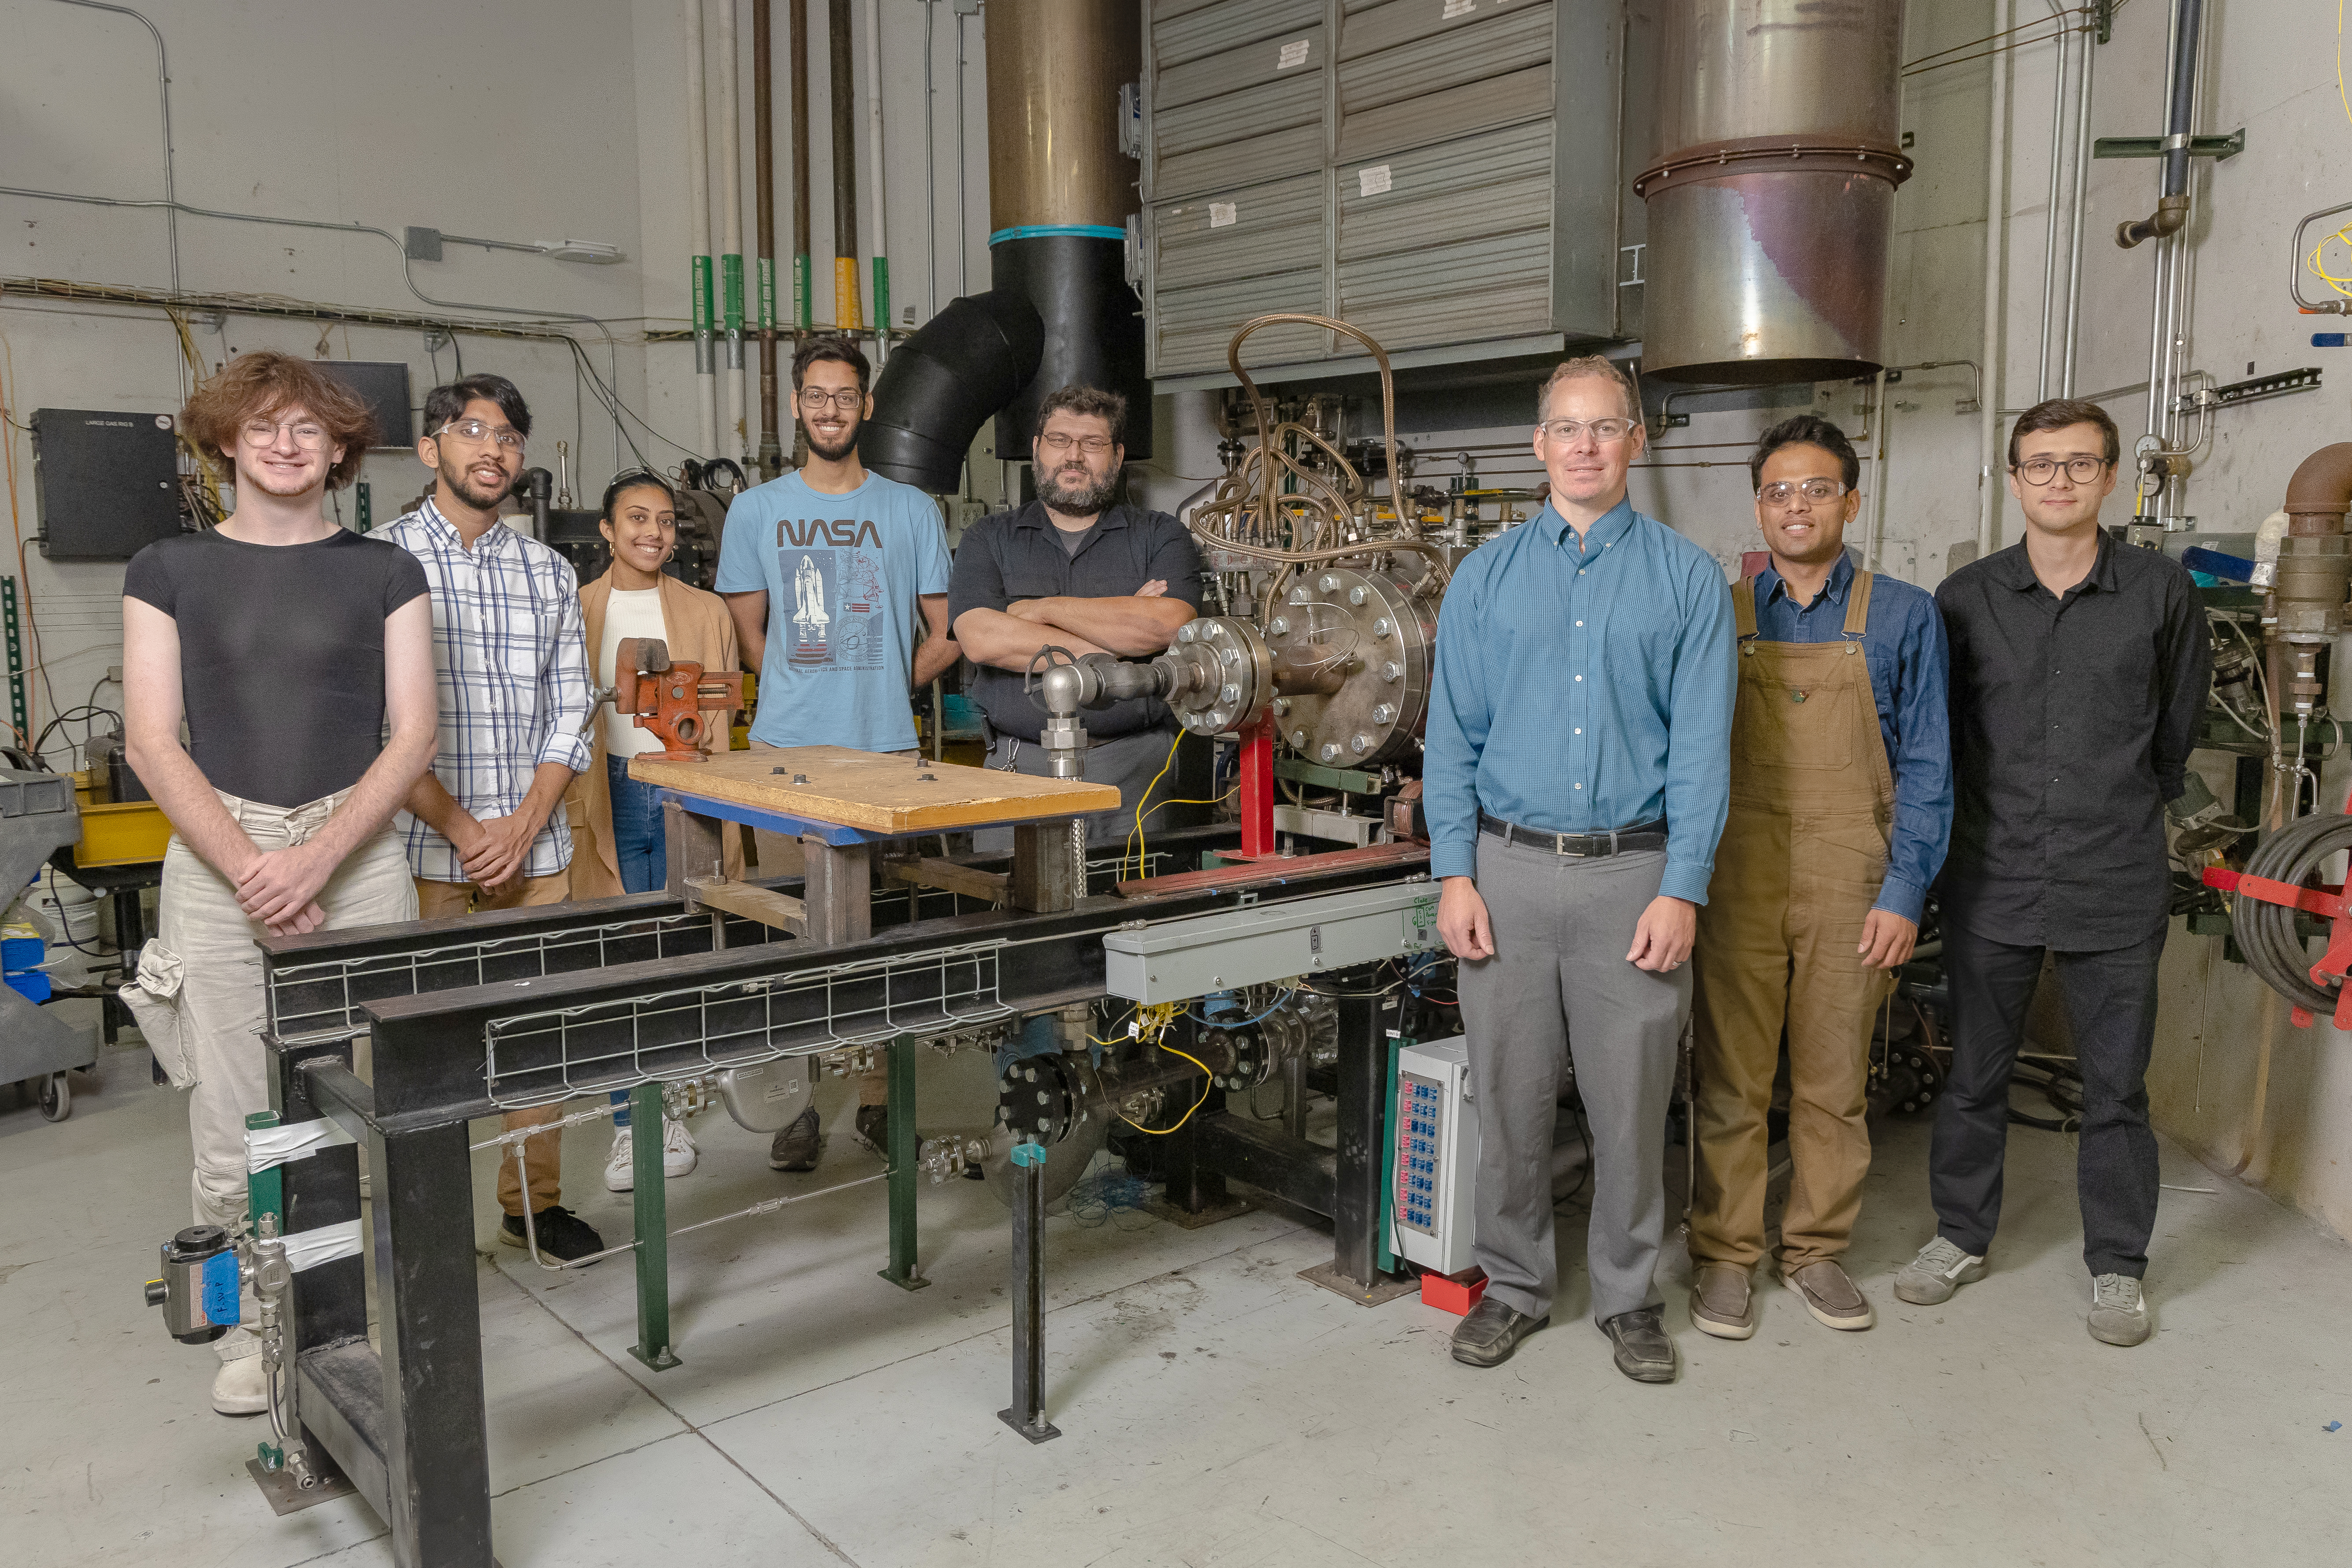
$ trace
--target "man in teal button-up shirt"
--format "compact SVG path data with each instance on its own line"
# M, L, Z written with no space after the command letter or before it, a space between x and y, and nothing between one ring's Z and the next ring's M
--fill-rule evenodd
M1700 548L1629 507L1625 474L1645 441L1632 385L1607 360L1567 362L1545 385L1534 448L1548 470L1550 499L1536 519L1476 551L1456 574L1442 607L1423 768L1433 875L1443 879L1438 929L1456 956L1480 1135L1475 1255L1489 1281L1485 1298L1454 1335L1455 1360L1494 1366L1549 1318L1557 1280L1549 1174L1557 1096L1572 1070L1591 1122L1594 1189L1588 1252L1594 1321L1612 1342L1619 1368L1638 1382L1671 1382L1676 1363L1653 1277L1664 1230L1663 1127L1691 989L1686 963L1727 809L1733 657L1731 601L1719 566Z

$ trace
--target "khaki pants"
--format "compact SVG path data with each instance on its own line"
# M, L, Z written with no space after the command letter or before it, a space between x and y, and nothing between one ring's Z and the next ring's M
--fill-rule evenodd
M519 878L496 893L488 893L470 883L417 879L415 884L421 918L428 920L564 902L570 898L571 879L569 868L549 876ZM535 1215L561 1202L561 1132L530 1139L525 1145L530 1212ZM517 1176L513 1157L503 1152L499 1165L499 1199L505 1214L519 1217L523 1214L523 1185ZM558 1122L565 1112L562 1102L504 1113L501 1127L508 1131Z
M152 1028L147 1007L139 1008L143 1029L174 1083L190 1087L189 1114L193 1151L192 1206L195 1221L234 1227L247 1214L246 1115L270 1108L267 1052L259 1038L265 1014L260 958L254 942L268 932L237 904L235 886L174 835L163 862L157 945L181 960L184 980ZM344 859L318 896L330 930L414 920L417 907L400 838L387 826ZM342 793L289 809L220 795L223 805L256 847L266 851L300 846L322 828L344 797Z

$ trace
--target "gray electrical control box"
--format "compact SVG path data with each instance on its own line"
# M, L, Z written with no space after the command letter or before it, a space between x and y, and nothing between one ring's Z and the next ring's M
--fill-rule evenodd
M1158 1004L1435 950L1441 946L1436 931L1437 886L1426 879L1259 905L1111 932L1105 937L1107 993L1137 1003Z
M148 543L182 532L174 419L171 415L40 408L31 415L39 547L45 558L64 561L128 561Z

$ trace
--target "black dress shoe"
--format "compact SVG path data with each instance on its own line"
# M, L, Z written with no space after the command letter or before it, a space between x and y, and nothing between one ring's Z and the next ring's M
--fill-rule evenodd
M1652 1306L1623 1312L1602 1322L1599 1327L1612 1343L1617 1369L1634 1381L1656 1384L1672 1384L1676 1374L1676 1354L1673 1342L1663 1329L1663 1307Z
M1549 1317L1529 1318L1490 1296L1482 1299L1458 1326L1452 1338L1452 1356L1457 1361L1473 1366L1492 1367L1508 1359L1524 1338L1549 1325Z

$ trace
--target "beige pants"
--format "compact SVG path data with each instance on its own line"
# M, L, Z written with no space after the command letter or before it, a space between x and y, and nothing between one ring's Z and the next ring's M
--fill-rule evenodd
M175 836L169 842L163 866L157 943L181 962L184 978L163 1029L144 1029L175 1083L191 1086L189 1110L194 1161L191 1203L196 1222L234 1226L247 1210L246 1115L269 1108L267 1054L258 1036L265 1021L261 966L255 942L268 932L237 904L235 886ZM411 921L418 910L401 841L387 826L344 859L318 897L330 929ZM274 850L304 844L324 826L344 797L341 794L289 809L220 795L222 805L258 849Z
M461 917L467 914L562 903L570 898L571 879L569 868L546 877L519 877L493 894L469 883L417 879L415 884L421 918L428 920ZM561 1132L530 1140L525 1145L530 1213L537 1214L561 1202ZM502 1149L499 1168L499 1199L505 1214L520 1217L523 1213L523 1184L517 1175L513 1158ZM505 1113L500 1123L504 1131L559 1122L565 1111L562 1102Z

